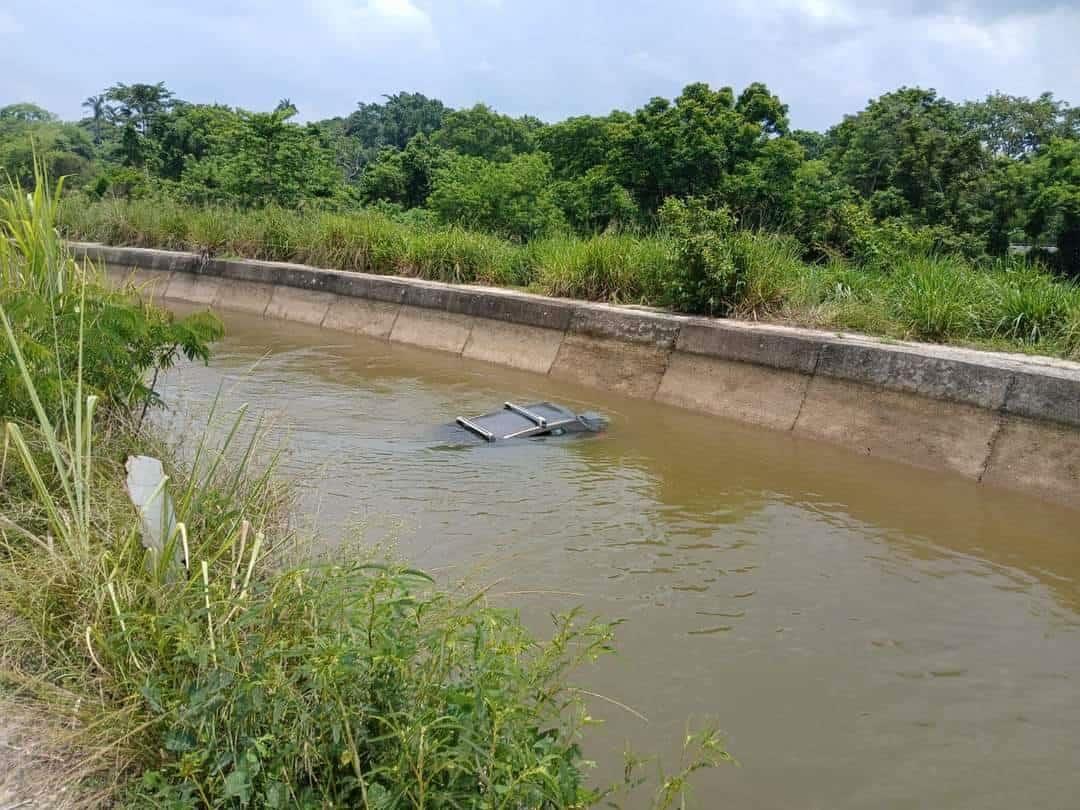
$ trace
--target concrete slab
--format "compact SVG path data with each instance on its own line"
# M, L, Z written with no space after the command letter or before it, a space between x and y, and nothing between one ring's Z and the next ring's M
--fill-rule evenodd
M400 309L400 305L378 301L335 296L323 321L322 327L357 334L361 334L380 339L388 339Z
M579 334L567 333L563 340L556 358L549 372L551 376L615 392L633 397L651 399L656 393L667 366L669 350L646 344L604 340Z
M841 444L858 452L925 468L951 470L975 479L982 473L999 420L999 414L973 406L931 399L824 377L814 377L810 382L802 408L794 428L795 434Z
M273 317L320 326L335 296L328 293L282 286L276 286L264 313L266 317Z
M271 285L262 283L245 281L238 281L222 278L219 282L219 294L213 303L215 307L259 314L263 314L271 301L275 287Z
M389 340L458 354L462 352L471 331L474 319L460 314L402 306Z
M220 281L217 277L196 275L184 272L174 272L171 276L167 287L164 292L164 297L199 304L211 305L218 296Z
M667 368L655 397L658 401L769 428L788 430L795 424L810 379L800 373L678 352L671 355Z
M1073 506L1080 505L1080 433L1066 426L1010 416L1006 418L994 443L993 451L982 480L986 484L1019 489L1044 498Z
M562 331L528 326L481 318L475 318L469 339L462 352L464 357L526 370L546 375L554 363L564 336Z
M678 351L811 374L814 370L821 344L820 337L787 328L756 323L711 319L693 319L684 324L680 330L676 347Z
M685 319L681 317L601 304L581 303L574 309L568 328L569 332L587 337L653 346L659 349L670 350L674 348L681 327Z

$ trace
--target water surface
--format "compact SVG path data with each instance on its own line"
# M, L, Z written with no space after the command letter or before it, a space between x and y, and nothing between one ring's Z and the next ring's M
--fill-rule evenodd
M1076 807L1080 790L1080 513L946 475L917 471L804 440L445 355L232 312L211 366L185 365L170 373L165 390L177 431L201 417L221 384L228 407L244 402L270 415L286 451L282 469L302 486L304 512L315 515L324 538L361 525L368 541L395 540L398 553L450 580L466 577L493 585L494 598L519 607L529 624L542 630L547 613L581 605L590 613L627 620L619 631L619 652L583 677L587 687L636 708L649 722L600 701L593 708L606 723L591 734L588 755L602 762L597 781L617 778L623 748L660 753L672 764L689 718L717 717L741 766L710 773L699 781L696 806L775 808L949 807L954 808ZM508 400L550 399L607 413L613 424L604 437L452 448L441 426L460 414L480 414Z

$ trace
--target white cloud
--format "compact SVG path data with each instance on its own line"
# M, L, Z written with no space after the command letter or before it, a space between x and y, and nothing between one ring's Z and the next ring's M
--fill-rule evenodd
M9 12L0 9L0 35L7 34L17 34L22 32L23 28L16 18Z
M426 47L436 47L438 43L430 15L410 0L311 0L310 5L317 16L342 39L369 45L392 39L410 39L416 44Z

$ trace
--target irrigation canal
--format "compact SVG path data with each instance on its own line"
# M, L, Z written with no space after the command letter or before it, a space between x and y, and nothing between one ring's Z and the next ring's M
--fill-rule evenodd
M244 402L270 419L275 441L285 448L282 471L301 486L301 520L315 523L324 542L392 543L397 553L447 580L492 584L492 599L520 609L530 625L543 632L549 612L581 605L590 613L627 620L619 629L619 652L588 673L582 685L640 711L649 721L599 700L593 713L607 722L592 731L587 754L602 763L595 780L618 779L625 745L675 761L689 718L717 717L742 767L721 769L699 780L697 805L763 808L1074 807L1080 786L1080 514L959 478L906 468L816 443L455 357L259 317L226 313L227 334L209 367L186 364L170 373L164 390L176 436L198 427L220 386L226 411ZM459 414L481 414L508 399L555 401L608 414L612 428L602 437L454 447L443 426Z

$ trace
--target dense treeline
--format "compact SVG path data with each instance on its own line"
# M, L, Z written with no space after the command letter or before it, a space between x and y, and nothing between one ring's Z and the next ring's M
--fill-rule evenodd
M839 255L862 259L865 252L928 247L974 258L1004 254L1012 243L1057 248L1047 259L1071 275L1080 274L1080 111L1046 93L1035 100L996 93L981 101L954 103L926 89L904 88L884 95L823 133L790 129L787 105L760 82L736 92L692 83L673 101L655 97L637 111L571 118L555 124L503 115L483 105L455 110L420 94L398 93L379 103L362 103L350 115L302 125L293 122L298 110L285 98L269 113L182 101L161 84L118 84L85 100L86 118L70 124L29 103L0 107L0 163L23 182L30 180L33 142L54 172L73 175L72 182L94 196L142 197L164 195L181 202L257 208L271 204L341 210L370 205L406 222L456 224L523 242L561 232L647 231L656 227L664 200L698 198L714 209L725 208L739 227L794 234L808 259Z

